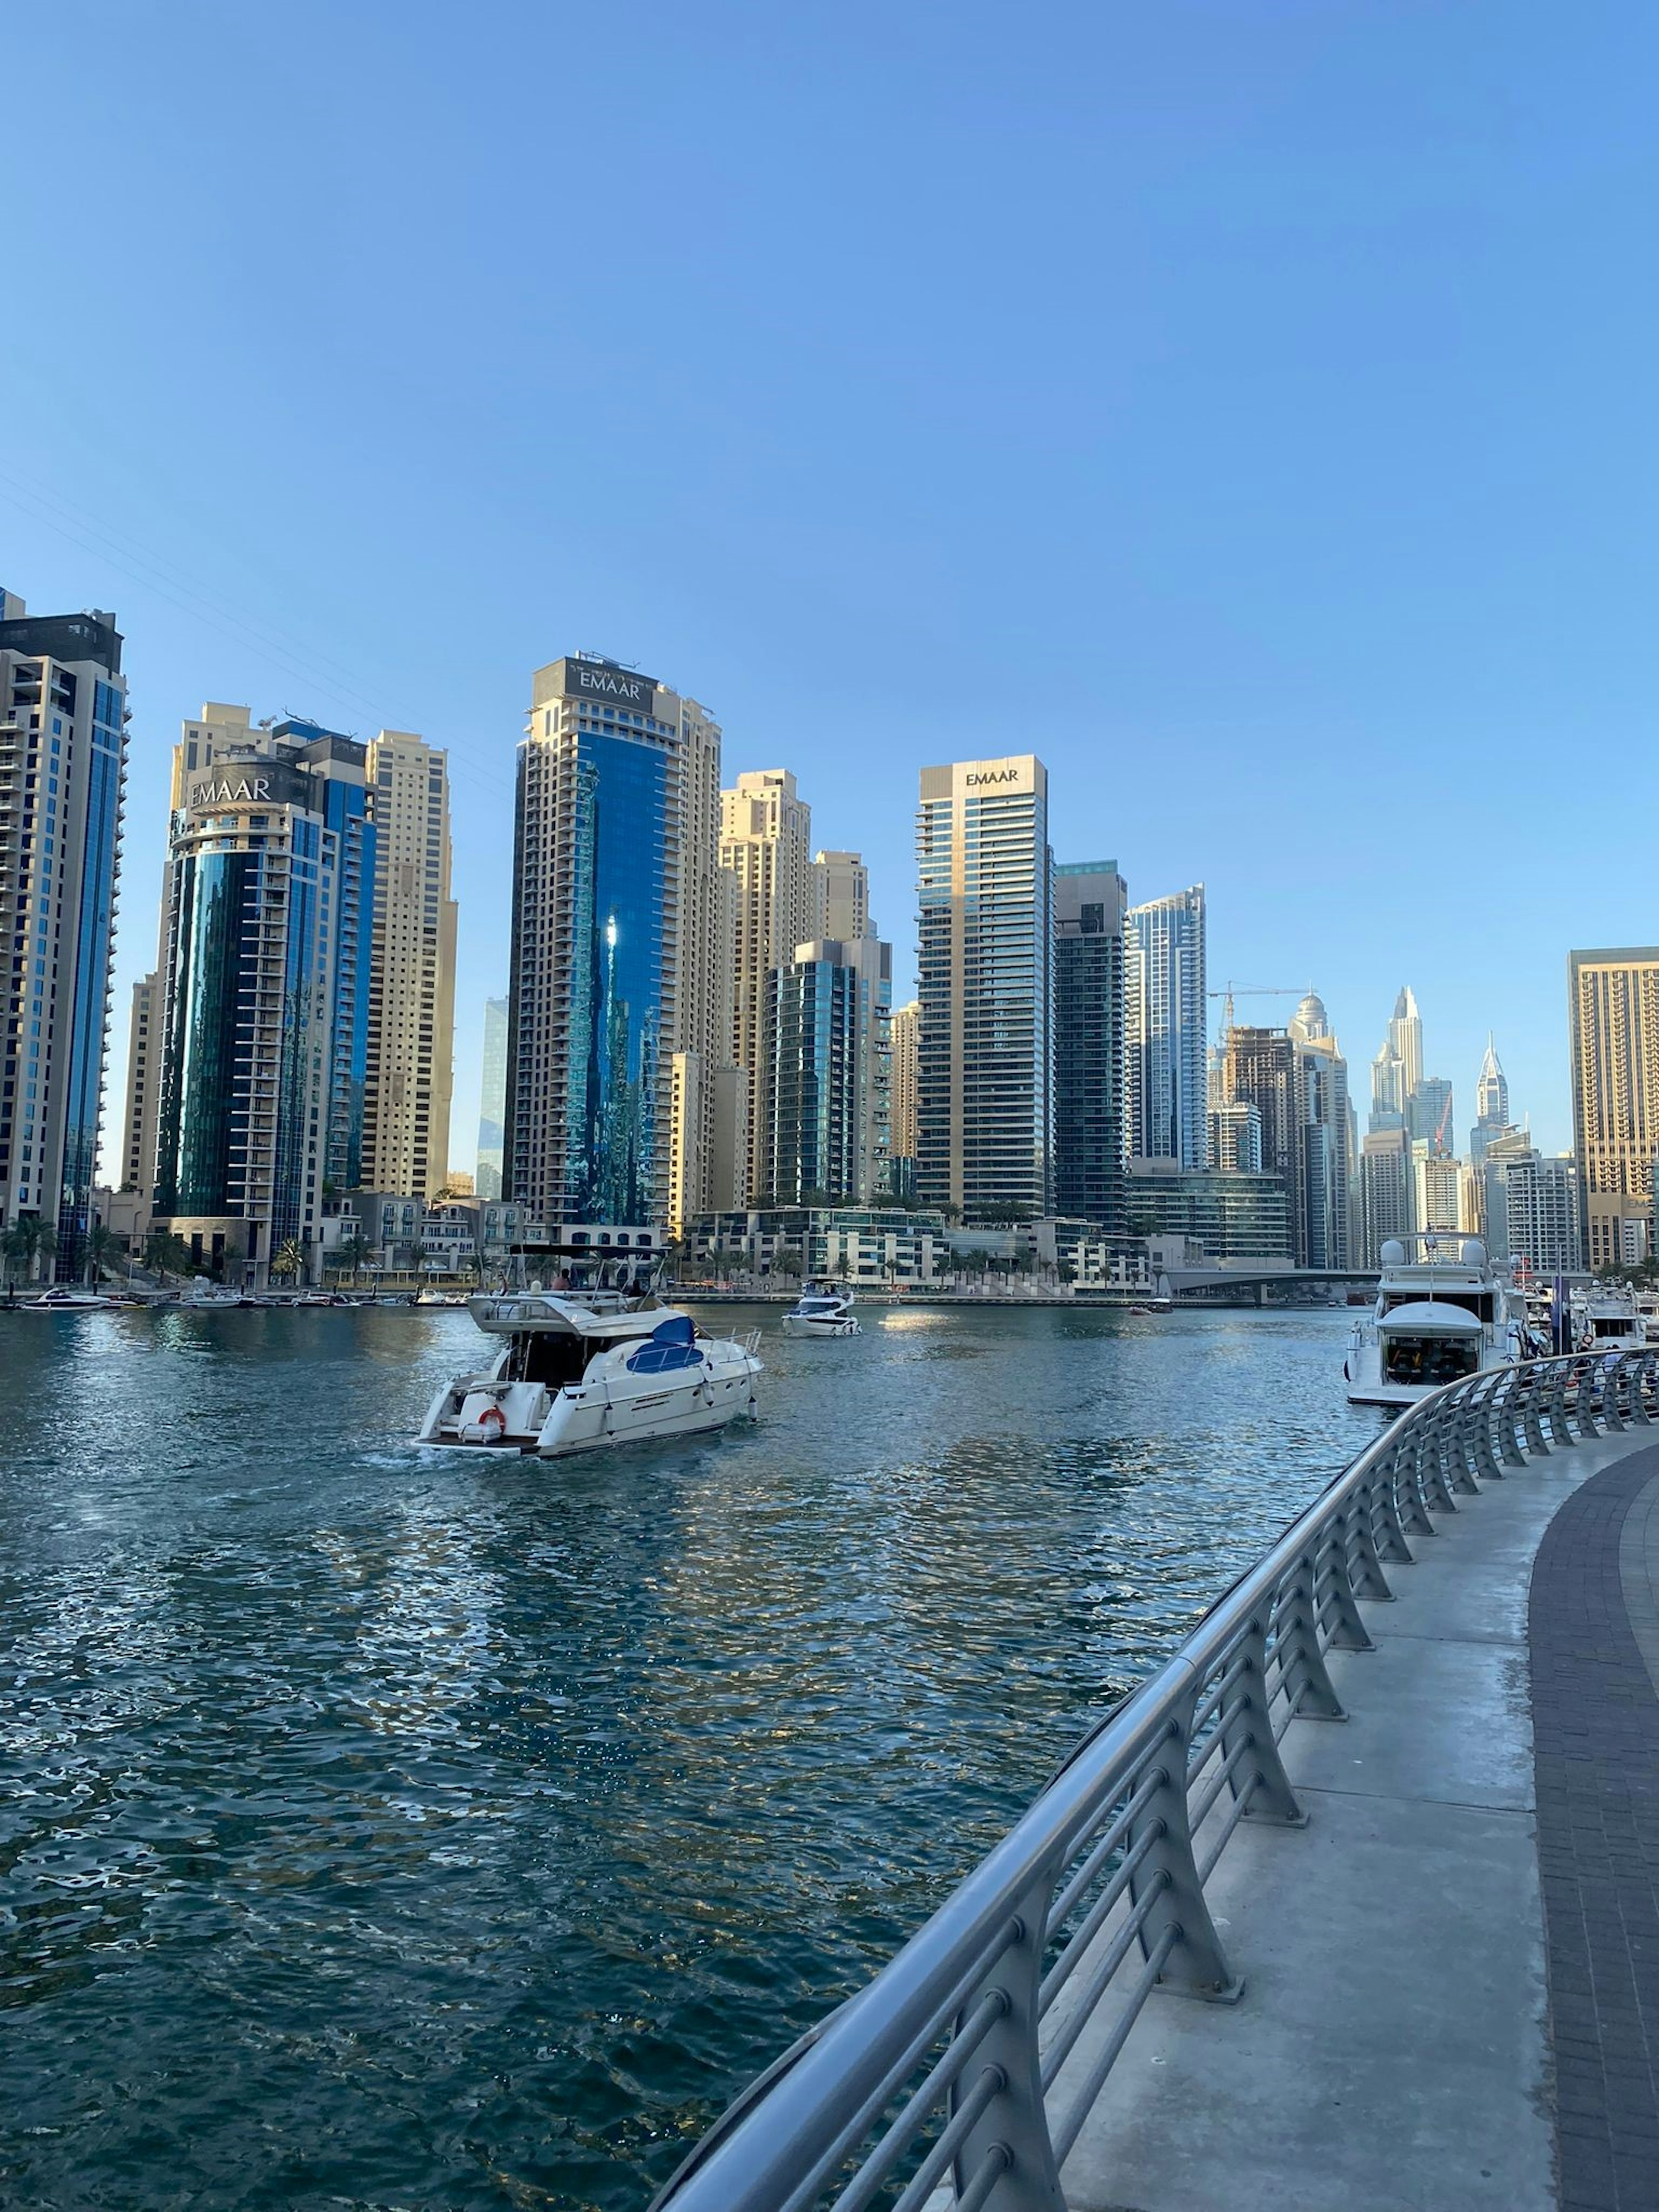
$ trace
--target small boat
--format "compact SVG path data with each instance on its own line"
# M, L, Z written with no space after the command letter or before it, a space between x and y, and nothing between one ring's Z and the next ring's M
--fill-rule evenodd
M112 1302L109 1298L93 1290L63 1285L53 1287L37 1298L27 1302L24 1310L38 1311L72 1311L107 1310Z
M1413 1402L1440 1385L1534 1356L1539 1347L1528 1320L1526 1295L1510 1274L1498 1275L1480 1238L1441 1231L1387 1240L1381 1249L1381 1274L1370 1322L1357 1322L1343 1370L1350 1403L1401 1407ZM1407 1243L1422 1246L1421 1256L1407 1256Z
M1584 1292L1575 1292L1571 1304L1576 1350L1598 1353L1620 1352L1644 1349L1649 1340L1648 1328L1633 1293L1624 1286L1596 1284Z
M853 1312L854 1301L851 1293L817 1289L808 1284L796 1305L782 1316L782 1330L787 1334L811 1337L849 1337L860 1334L860 1327Z
M487 1335L505 1340L488 1367L456 1377L434 1395L416 1442L469 1448L509 1447L549 1457L715 1430L757 1411L757 1378L763 1371L754 1334L743 1341L703 1335L688 1314L659 1300L656 1288L665 1255L663 1251L597 1249L597 1230L586 1241L518 1248L509 1259L509 1282L467 1301L474 1320Z

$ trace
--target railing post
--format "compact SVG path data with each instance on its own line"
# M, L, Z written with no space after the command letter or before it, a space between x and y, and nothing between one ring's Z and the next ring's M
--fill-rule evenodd
M1601 1382L1601 1398L1603 1414L1608 1429L1622 1431L1626 1425L1619 1408L1619 1386L1622 1372L1622 1364L1610 1370L1603 1361L1597 1361L1597 1370Z
M1066 2212L1046 2114L1038 2043L1038 2005L1047 1918L1053 1895L1055 1872L1052 1868L1028 1887L1013 1908L1020 1933L990 1970L989 1990L1004 1999L1004 2009L983 2038L972 2063L953 2085L950 2106L953 2116L978 2088L988 2069L1000 2077L1000 2085L964 2135L953 2168L957 2196L1000 2154L1003 2168L982 2202L988 2212ZM979 1990L973 2002L981 2002L988 1991Z
M1138 1933L1142 1954L1149 1959L1167 1931L1173 1929L1176 1942L1158 1977L1158 1986L1170 1991L1214 2002L1236 2002L1244 1985L1231 1974L1205 1898L1193 1850L1186 1790L1194 1692L1189 1692L1178 1717L1170 1721L1158 1771L1160 1780L1125 1840L1129 1852L1148 1826L1157 1828L1158 1838L1130 1878L1130 1897L1134 1905L1156 1884L1158 1893Z
M1537 1456L1549 1456L1550 1447L1544 1437L1538 1407L1538 1393L1534 1379L1528 1377L1522 1382L1520 1409L1528 1451Z
M1395 1597L1382 1569L1375 1527L1376 1500L1380 1486L1374 1478L1351 1498L1340 1526L1340 1539L1345 1561L1353 1551L1357 1570L1350 1569L1350 1584L1355 1596L1389 1602Z
M1470 1464L1462 1419L1462 1404L1461 1399L1443 1400L1437 1408L1437 1425L1443 1441L1444 1463L1450 1467L1450 1487L1465 1494L1479 1494L1480 1486Z
M1239 1712L1222 1729L1222 1757L1230 1758L1241 1740L1248 1738L1255 1759L1254 1787L1249 1775L1234 1780L1234 1796L1247 1788L1252 1790L1243 1818L1287 1826L1306 1826L1308 1816L1300 1805L1285 1770L1274 1733L1268 1684L1266 1630L1262 1617L1253 1619L1242 1650L1243 1670L1240 1685L1244 1701Z
M1274 1624L1275 1644L1291 1711L1297 1717L1344 1722L1347 1717L1329 1677L1320 1642L1314 1553L1306 1551L1299 1558L1288 1582L1281 1586ZM1292 1666L1300 1669L1300 1686L1291 1681Z
M1628 1355L1620 1375L1626 1386L1627 1419L1632 1425L1650 1425L1650 1418L1646 1407L1644 1391L1644 1371L1648 1363L1646 1354Z
M1570 1425L1564 1377L1560 1369L1551 1370L1548 1378L1546 1399L1546 1409L1548 1414L1550 1436L1553 1444L1559 1447L1569 1445L1575 1442Z
M1397 1493L1400 1478L1401 1455L1396 1446L1380 1465L1370 1488L1376 1517L1380 1520L1382 1540L1379 1548L1382 1558L1392 1563L1413 1563L1413 1558L1407 1538Z
M1593 1386L1593 1372L1588 1364L1581 1361L1577 1364L1573 1377L1573 1415L1581 1438L1595 1439L1600 1433L1595 1409Z
M1498 1449L1504 1465L1522 1469L1528 1462L1517 1438L1516 1425L1521 1384L1518 1376L1512 1371L1501 1381L1494 1400L1498 1424Z
M1504 1474L1492 1445L1492 1395L1489 1386L1482 1382L1473 1389L1462 1409L1462 1415L1470 1439L1472 1453L1478 1474L1483 1481L1502 1480Z
M1449 1482L1438 1436L1438 1406L1426 1406L1418 1419L1418 1454L1425 1502L1435 1510L1454 1514L1458 1509Z

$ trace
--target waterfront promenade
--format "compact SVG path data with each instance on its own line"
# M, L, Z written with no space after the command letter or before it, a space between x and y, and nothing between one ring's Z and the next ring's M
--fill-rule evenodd
M928 1981L966 1963L1004 1897L1046 1929L1024 1995L1017 1945L968 1977L932 2078L953 2072L959 2198L996 2212L1254 2212L1316 2204L1374 2212L1486 2205L1502 2212L1652 2212L1659 2192L1659 1469L1654 1358L1638 1355L1606 1391L1582 1366L1543 1363L1533 1380L1457 1389L1362 1460L1158 1678L1110 1723L880 1980L839 2015L664 2207L772 2207L784 2166L804 2179L862 2055L924 2020ZM1267 1742L1273 1664L1249 1644L1267 1620L1322 1647L1287 1658L1288 1711ZM876 2144L883 2158L931 2094L925 2081ZM954 2201L937 2160L913 2199L933 2211ZM991 1999L1021 2028L995 2043L978 2021ZM1184 1807L1166 1785L1176 1739L1187 1740ZM792 2147L768 2168L767 2124Z

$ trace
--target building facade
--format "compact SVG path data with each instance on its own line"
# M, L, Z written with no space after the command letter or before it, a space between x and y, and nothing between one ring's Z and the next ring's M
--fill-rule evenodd
M1526 1132L1509 1129L1490 1139L1480 1167L1484 1187L1485 1231L1493 1258L1499 1262L1519 1261L1534 1276L1546 1279L1577 1273L1584 1265L1580 1177L1576 1162L1570 1157L1547 1157L1538 1152Z
M503 1134L507 1108L508 1002L504 997L485 1000L483 1034L483 1066L474 1188L483 1200L497 1200L501 1197Z
M262 1283L274 1264L312 1266L325 1192L360 1184L376 860L374 828L368 817L365 745L302 720L251 727L247 708L210 703L185 728L174 754L169 854L162 916L161 1036L154 1215L188 1244L197 1266Z
M1125 925L1125 1006L1127 1150L1132 1158L1167 1161L1191 1170L1207 1165L1207 1127L1206 901L1202 884L1169 896L1128 908Z
M435 1197L447 1180L453 1081L457 908L451 896L451 848L447 755L413 733L382 731L368 748L367 769L369 813L375 830L375 886L371 952L361 1180L369 1188Z
M890 1130L886 1029L890 1000L890 948L868 935L854 940L815 939L796 948L793 959L770 972L768 980L768 1028L762 1043L768 1064L771 1123L766 1144L778 1205L866 1205L885 1189Z
M1493 1138L1506 1133L1510 1127L1507 1081L1495 1052L1493 1040L1490 1033L1476 1087L1477 1117L1469 1136L1469 1158L1477 1165L1484 1159L1487 1146Z
M1209 1142L1212 1166L1220 1172L1258 1174L1262 1173L1262 1126L1260 1110L1252 1102L1234 1099L1212 1106L1209 1115Z
M1053 1175L1053 896L1046 769L1034 755L923 768L917 823L919 881L919 1005L916 1192L925 1204L975 1213L983 1207L1015 1207L1037 1216L1050 1212Z
M824 887L811 857L810 805L799 797L793 774L781 769L739 774L735 787L720 793L719 863L733 878L732 986L731 1063L747 1071L746 1196L764 1199L774 1180L768 1147L772 1117L766 1047L767 979L770 972L792 958L795 945L829 933L819 926Z
M502 1185L507 1196L546 1224L604 1222L670 1227L706 1176L714 1091L704 1055L712 1048L720 991L718 863L710 845L719 775L719 728L698 705L634 671L590 657L568 655L536 672L529 721L519 750Z
M1294 1264L1294 1248L1288 1203L1282 1179L1273 1175L1210 1170L1181 1170L1168 1161L1129 1160L1125 1181L1125 1228L1130 1237L1180 1237L1217 1260L1257 1260Z
M1057 866L1054 870L1054 1205L1060 1215L1091 1222L1115 1236L1121 1226L1125 1134L1124 933L1127 892L1114 860Z
M9 983L0 1002L0 1230L28 1215L54 1233L57 1249L42 1270L70 1279L82 1272L99 1150L126 759L126 693L114 616L100 612L31 618L16 597L0 591L0 924L12 949Z
M134 983L130 1021L120 1189L149 1199L154 1187L159 1097L163 997L159 970L151 972Z
M1307 1267L1346 1270L1352 1264L1354 1236L1351 1200L1354 1165L1352 1135L1354 1119L1349 1091L1347 1066L1320 997L1311 991L1304 996L1287 1027L1296 1054L1297 1110L1300 1128L1302 1184L1300 1245Z
M1636 1264L1647 1255L1653 1200L1653 1160L1659 1146L1659 947L1573 951L1569 959L1569 1007L1575 1155L1578 1164L1586 1265L1595 1273L1613 1265Z
M1406 1128L1409 1104L1423 1077L1423 1041L1421 1020L1412 989L1401 986L1382 1042L1371 1064L1371 1105L1368 1128L1373 1133Z
M1368 1133L1361 1146L1360 1179L1363 1236L1358 1263L1369 1269L1379 1267L1382 1244L1389 1239L1407 1237L1415 1231L1414 1182L1411 1139L1403 1125Z

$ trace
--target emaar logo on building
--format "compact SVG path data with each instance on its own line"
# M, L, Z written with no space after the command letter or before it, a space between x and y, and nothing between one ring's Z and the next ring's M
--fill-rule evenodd
M650 679L611 666L572 660L567 664L571 689L579 692L614 699L628 705L648 709L653 702L654 683Z
M969 788L985 786L998 786L1018 782L1021 780L1022 772L1019 769L1012 767L1001 770L969 772L965 778L965 786Z
M268 777L258 776L252 778L210 780L199 782L192 787L190 804L193 807L242 801L267 802L270 799L271 784Z

